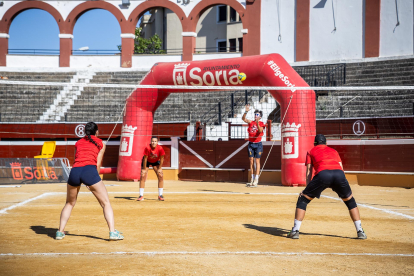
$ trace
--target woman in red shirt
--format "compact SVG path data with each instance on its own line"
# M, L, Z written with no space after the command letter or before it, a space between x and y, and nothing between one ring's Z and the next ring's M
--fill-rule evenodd
M94 195L102 207L104 212L104 216L107 222L109 229L109 240L122 240L123 236L114 227L114 218L113 211L111 206L106 188L101 179L99 173L106 146L101 139L97 138L99 133L97 125L92 122L90 122L85 125L85 137L77 141L75 145L75 160L69 176L67 187L67 196L66 203L61 213L59 230L56 233L56 239L61 241L65 236L64 229L69 219L71 212L75 205L80 188L83 182Z
M142 165L140 185L140 194L137 201L143 201L144 199L143 195L144 195L145 182L148 174L149 166L152 166L157 176L158 180L158 192L159 190L158 200L164 201L163 192L163 183L164 185L163 176L162 166L164 160L165 152L162 147L158 143L158 137L151 137L151 144L146 147L144 151L144 155Z

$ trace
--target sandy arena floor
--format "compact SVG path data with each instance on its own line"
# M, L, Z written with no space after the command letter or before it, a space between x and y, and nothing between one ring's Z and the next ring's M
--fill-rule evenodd
M158 202L156 181L148 181L144 202L137 202L139 187L137 183L105 181L115 213L116 228L125 234L125 241L108 242L108 231L101 209L94 196L83 186L77 204L65 230L69 232L63 241L54 240L66 194L66 184L25 185L19 188L0 188L0 275L198 275L334 275L414 275L414 189L351 186L361 212L362 224L368 236L368 240L357 240L354 226L349 217L347 208L330 189L323 193L324 197L309 204L299 240L286 239L286 235L292 226L297 196L302 188L260 185L257 189L245 188L243 184L167 181L164 190L165 202Z

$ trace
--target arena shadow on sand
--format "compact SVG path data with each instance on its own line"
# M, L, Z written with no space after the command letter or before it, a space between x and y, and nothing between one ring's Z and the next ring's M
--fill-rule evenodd
M249 224L243 224L244 227L249 229L253 229L270 235L282 237L286 238L286 237L290 230L276 227L270 227L260 226ZM333 237L337 238L350 239L355 239L357 238L339 236L337 235L322 234L316 233L312 233L300 232L300 235L319 236Z
M56 234L57 228L47 228L43 226L31 226L30 229L34 231L37 234L42 235L46 235L54 239ZM85 237L95 239L103 240L107 241L109 239L106 239L94 236L88 235L83 235L71 234L67 231L65 231L65 235L70 236Z

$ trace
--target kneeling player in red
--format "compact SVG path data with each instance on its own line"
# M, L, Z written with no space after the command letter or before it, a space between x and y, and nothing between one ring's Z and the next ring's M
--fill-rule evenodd
M163 186L164 184L162 167L164 159L165 153L163 149L158 143L158 137L151 137L151 144L146 147L144 151L144 156L142 164L141 178L140 183L140 194L137 200L142 202L144 199L143 195L144 195L145 182L147 178L149 166L152 166L157 176L158 180L158 191L159 193L158 198L160 201L164 201L163 192Z
M321 194L326 188L330 188L338 194L348 208L350 216L355 225L358 239L366 239L367 237L361 226L360 214L349 184L344 173L341 160L337 151L327 146L326 145L326 139L323 134L316 135L314 143L315 147L313 148L307 153L305 166L307 166L306 179L307 186L301 193L297 201L294 226L287 236L288 238L297 239L299 238L299 230L305 215L307 204L316 197L319 198ZM312 170L315 169L315 175L312 180Z

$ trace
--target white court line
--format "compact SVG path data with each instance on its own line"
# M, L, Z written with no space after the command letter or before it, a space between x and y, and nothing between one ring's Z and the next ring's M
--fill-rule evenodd
M219 194L242 195L298 195L298 193L251 193L245 192L247 193L237 192L167 192L166 194ZM45 193L36 197L32 198L11 206L0 210L0 214L4 214L8 212L7 211L26 204L32 201L51 195L66 194L65 192L48 192L50 193ZM386 213L404 217L410 219L414 219L414 216L412 216L397 212L386 209L374 207L366 204L358 204L359 206L375 210L381 211ZM108 194L139 194L139 192L108 192ZM341 199L329 196L321 195L321 197L341 201ZM93 195L89 192L81 192L78 194L88 194ZM147 192L147 194L157 194L157 192Z
M18 188L22 186L19 185L1 185L0 188Z
M219 192L221 191L215 192L165 192L164 190L164 194L223 194L242 195L300 195L297 193L263 193L235 192ZM110 194L126 194L124 193L133 194L139 194L139 192L107 192ZM158 192L145 192L145 194L158 194ZM80 192L82 193L89 194L88 192Z
M8 211L20 206L22 206L30 202L38 199L41 198L51 195L57 194L59 193L45 193L30 199L24 201L13 205L6 208L0 210L0 214L6 214L7 212Z
M153 251L142 251L140 252L110 252L106 253L98 252L76 253L9 253L0 253L0 257L15 256L53 256L88 255L150 255L148 256L155 255L262 255L275 256L296 255L300 256L307 255L320 255L343 256L374 256L397 257L414 257L414 254L402 254L380 253L336 253L314 252L270 252L248 251L239 251L235 252L227 251L212 251L202 252L180 251L161 252Z
M361 204L359 203L356 205L361 206L367 208L384 212L390 214L396 215L397 216L401 216L410 219L414 219L414 216L412 216L397 212L393 211L389 210L391 209L386 209L374 207L366 204ZM321 197L327 198L339 201L343 201L341 199L328 196L321 195Z

